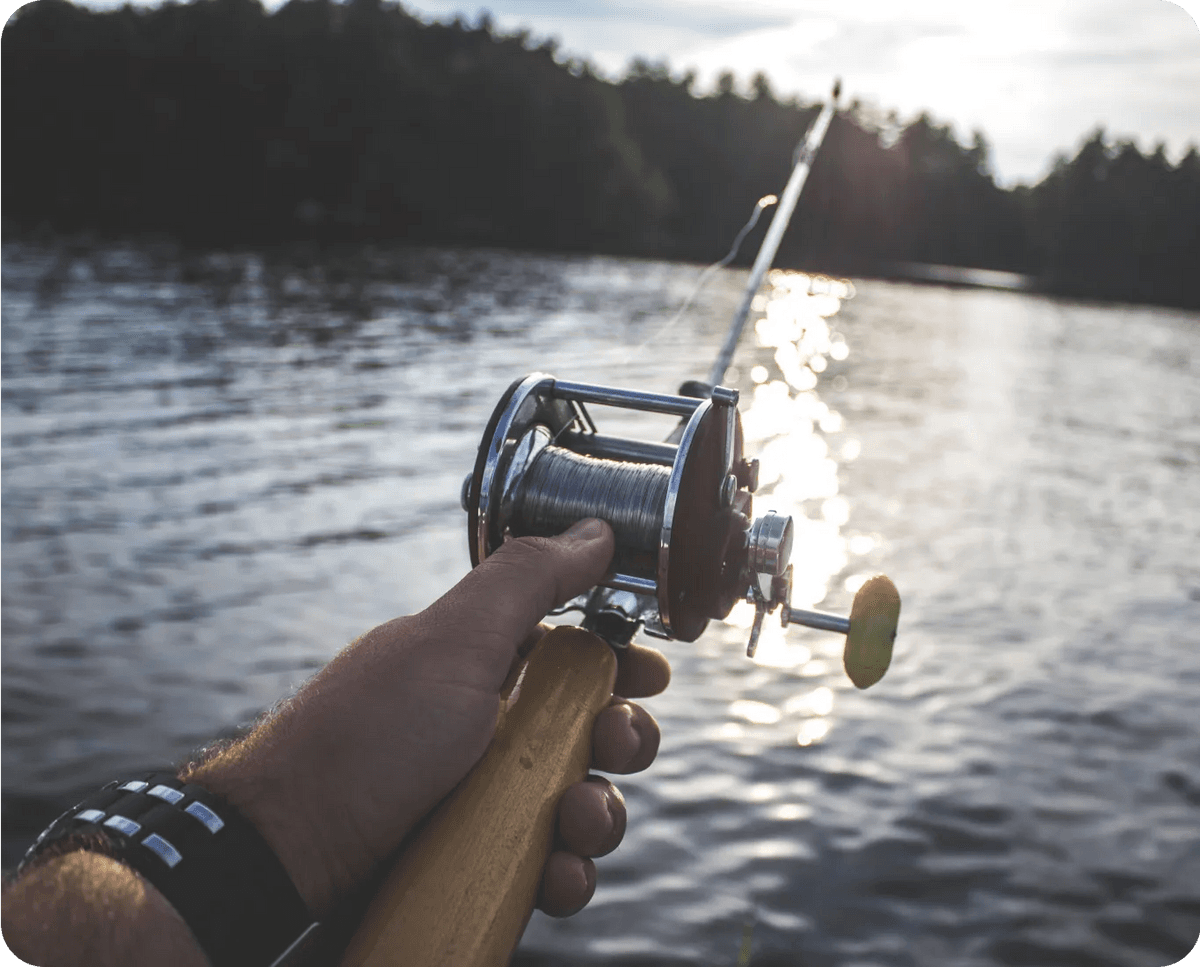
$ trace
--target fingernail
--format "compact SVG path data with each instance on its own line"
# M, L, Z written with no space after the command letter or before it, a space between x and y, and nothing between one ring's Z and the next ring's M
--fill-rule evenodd
M588 518L577 522L564 532L563 536L586 541L596 540L603 536L605 526L601 520L594 518Z
M618 794L615 789L611 788L605 791L605 802L609 815L611 831L616 831L618 827L621 817L620 812L620 804L617 798Z
M635 726L635 714L631 705L623 704L618 707L621 709L624 728L621 730L624 732L622 744L628 751L622 758L622 768L628 767L633 761L640 749L641 743L641 737Z
M620 794L618 790L601 777L597 776L588 776L588 781L602 785L604 801L609 821L609 833L617 829L619 814L618 810L621 803L617 801Z

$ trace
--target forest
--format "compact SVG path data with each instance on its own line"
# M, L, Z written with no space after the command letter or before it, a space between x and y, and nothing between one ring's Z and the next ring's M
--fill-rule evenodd
M596 252L707 262L722 256L759 197L782 188L794 150L820 104L779 98L761 73L743 89L728 72L712 94L697 94L694 74L674 75L667 64L635 61L618 82L601 78L588 62L563 56L554 41L498 32L485 14L475 23L428 24L384 0L292 0L269 14L257 0L220 0L96 11L58 0L37 0L14 13L2 38L5 238L32 233L94 233L100 236L168 236L191 246L388 242ZM975 131L967 143L927 113L907 122L852 101L836 116L777 261L780 265L846 275L887 275L897 263L927 263L1032 274L1043 291L1075 297L1200 308L1200 156L1194 146L1174 165L1160 146L1148 155L1096 128L1073 156L1061 155L1041 183L1006 190L994 183L985 134Z

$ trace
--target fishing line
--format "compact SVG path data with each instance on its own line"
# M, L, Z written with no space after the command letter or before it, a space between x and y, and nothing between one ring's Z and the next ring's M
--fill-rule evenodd
M610 523L619 549L657 554L671 473L670 467L653 464L618 461L580 454L560 446L547 445L530 465L512 502L512 526L518 533L539 536L551 536L561 533L575 522L586 517L600 517Z
M709 386L718 386L724 378L754 300L771 265L800 196L812 165L833 119L840 91L840 81L835 81L831 97L825 104L793 156L794 167L780 199L773 195L763 196L756 205L750 220L738 235L730 252L724 259L705 270L693 291L674 318L666 326L654 333L625 357L625 363L636 352L647 347L659 333L671 329L680 319L712 272L732 261L741 242L756 223L763 209L778 202L779 207L765 236L751 271L741 302L717 358L706 381Z
M656 330L643 342L632 349L627 349L624 362L628 361L634 354L644 349L659 336L671 330L685 314L713 273L720 269L728 266L737 255L743 241L756 224L765 209L777 203L778 199L775 194L768 194L759 199L755 205L750 218L737 234L729 252L723 258L704 269L694 287L670 321L664 326Z

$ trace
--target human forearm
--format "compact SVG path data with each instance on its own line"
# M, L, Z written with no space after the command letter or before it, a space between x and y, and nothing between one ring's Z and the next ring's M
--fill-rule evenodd
M127 858L150 882L105 856L42 860L5 893L4 930L16 952L44 950L45 963L142 964L147 950L176 950L165 943L191 943L192 960L172 956L170 963L204 964L203 948L216 963L229 963L229 938L257 932L258 950L237 948L247 964L270 963L277 940L291 942L312 919L325 920L338 904L356 899L380 863L478 761L492 738L506 678L538 636L537 618L600 579L612 552L611 531L597 521L556 539L530 538L510 541L425 612L386 622L351 644L243 740L183 770L179 778L155 775L111 784L53 826L43 844L73 833L74 824L99 824L136 839ZM540 907L555 916L568 915L588 903L596 880L591 858L615 849L625 828L624 802L610 782L596 777L572 787L561 801L554 847L541 884ZM647 768L658 747L658 727L646 711L616 697L594 722L592 765L607 772L628 773ZM670 668L659 653L633 645L618 657L617 690L630 697L654 695L666 687ZM156 931L154 943L141 940L143 931ZM106 959L87 953L104 948Z
M330 761L337 753L321 747L319 722L305 722L309 715L297 708L306 702L304 690L246 738L180 771L181 779L212 792L231 804L254 826L282 864L308 910L316 919L323 919L339 901L353 891L375 860L348 840L327 846L320 834L331 825L336 825L339 802L349 798ZM319 734L315 739L307 734L311 728ZM297 714L302 722L292 724Z
M521 644L549 609L597 581L611 555L612 537L602 524L589 534L567 538L513 540L424 612L388 621L355 640L244 740L182 776L226 799L256 826L281 861L312 914L320 919L341 899L353 893L416 825L464 776L484 752L496 725L501 689ZM656 733L656 727L644 712L646 731ZM641 736L616 734L638 746ZM602 740L598 748L606 751L616 743Z
M208 967L208 962L187 925L157 890L133 871L116 860L96 852L76 851L50 859L23 873L17 881L5 887L1 906L4 940L18 957L38 967L130 967L169 964L179 967Z

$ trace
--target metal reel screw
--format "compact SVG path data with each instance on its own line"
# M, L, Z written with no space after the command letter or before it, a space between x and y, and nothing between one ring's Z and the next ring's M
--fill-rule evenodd
M473 475L469 473L464 477L460 495L460 503L463 510L469 512L470 510L470 491Z
M720 498L720 504L723 509L728 509L733 506L739 483L737 476L731 473L724 478L721 489Z

